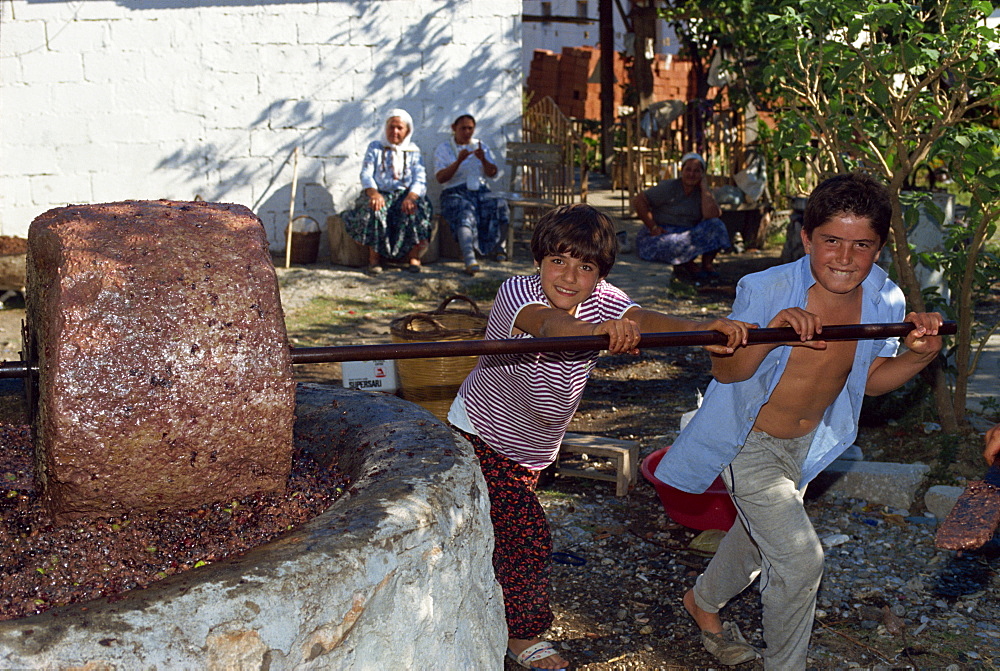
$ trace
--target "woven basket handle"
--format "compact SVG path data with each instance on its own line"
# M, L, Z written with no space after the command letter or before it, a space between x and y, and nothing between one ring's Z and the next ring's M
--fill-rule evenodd
M444 299L440 305L432 312L429 314L439 314L444 312L449 304L453 301L460 300L465 301L470 304L472 310L476 316L483 316L483 314L474 300L464 295L458 294L454 294Z
M445 326L434 318L433 314L417 312L407 315L401 319L399 325L402 330L407 330L413 321L417 320L428 323L434 326L437 330L441 331L445 330Z

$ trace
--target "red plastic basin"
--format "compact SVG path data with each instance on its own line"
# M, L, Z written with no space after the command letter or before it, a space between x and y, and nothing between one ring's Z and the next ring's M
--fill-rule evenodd
M722 480L719 476L703 494L694 494L685 492L664 483L655 477L654 473L663 456L671 447L667 446L652 453L642 461L641 470L643 475L655 488L666 514L677 523L696 530L718 529L728 531L736 519L736 509Z

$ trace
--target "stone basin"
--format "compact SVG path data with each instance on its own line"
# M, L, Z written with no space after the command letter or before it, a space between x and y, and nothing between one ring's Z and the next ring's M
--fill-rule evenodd
M389 669L502 669L506 635L501 591L493 576L491 560L493 543L486 490L471 447L421 407L391 396L302 383L297 390L295 441L325 461L334 458L353 481L346 494L325 512L286 535L241 556L169 577L146 589L56 609L28 618L0 622L0 668L37 669Z

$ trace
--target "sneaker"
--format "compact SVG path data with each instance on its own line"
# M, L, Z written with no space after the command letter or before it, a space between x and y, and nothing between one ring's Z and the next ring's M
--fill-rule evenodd
M729 666L741 664L756 659L759 655L758 651L746 641L736 624L731 622L724 622L723 627L723 634L718 634L705 631L701 631L701 640L705 649L715 657L721 664Z
M466 266L464 270L465 274L472 276L476 275L480 270L479 264L472 264Z

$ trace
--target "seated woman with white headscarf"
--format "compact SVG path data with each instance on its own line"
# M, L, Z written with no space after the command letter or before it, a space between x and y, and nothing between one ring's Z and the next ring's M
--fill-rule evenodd
M447 223L461 250L466 274L473 275L480 270L475 258L477 254L499 261L507 260L504 247L509 220L507 200L492 197L484 178L495 178L499 171L490 148L477 139L472 139L477 123L471 114L462 114L452 124L453 137L439 145L435 152L435 177L443 186L440 201L442 216Z
M363 192L352 209L342 213L346 231L354 240L368 248L368 273L373 275L382 272L382 259L406 260L406 268L411 272L420 272L421 266L420 258L431 236L432 226L432 205L426 194L426 174L419 149L413 142L413 123L409 113L399 108L389 111L384 127L385 139L372 142L368 145L363 161L360 176Z

